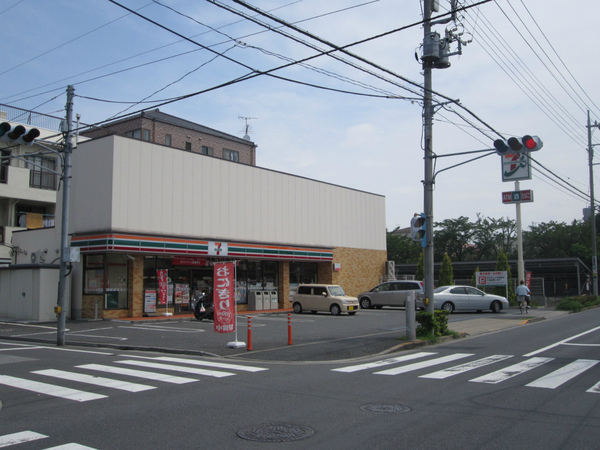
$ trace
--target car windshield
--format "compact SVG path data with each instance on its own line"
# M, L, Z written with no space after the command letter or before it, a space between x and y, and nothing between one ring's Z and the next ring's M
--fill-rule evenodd
M346 295L342 287L340 286L330 286L329 289L331 295L334 296L344 296Z

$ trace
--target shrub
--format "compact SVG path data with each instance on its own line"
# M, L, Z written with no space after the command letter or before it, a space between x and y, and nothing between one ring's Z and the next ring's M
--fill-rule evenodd
M447 311L436 310L433 314L425 311L419 311L416 316L416 321L421 325L417 328L416 333L417 337L422 338L430 335L436 337L448 335L452 334L448 327L448 318L449 312Z
M590 296L579 296L577 297L567 297L560 302L556 307L557 310L567 311L578 312L586 308L595 306L600 304L600 300L596 297Z

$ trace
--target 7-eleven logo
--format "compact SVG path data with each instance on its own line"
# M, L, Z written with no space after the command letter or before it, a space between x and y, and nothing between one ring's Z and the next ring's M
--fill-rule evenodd
M227 256L228 252L228 244L225 242L211 242L213 241L209 242L208 250L208 254L212 256Z

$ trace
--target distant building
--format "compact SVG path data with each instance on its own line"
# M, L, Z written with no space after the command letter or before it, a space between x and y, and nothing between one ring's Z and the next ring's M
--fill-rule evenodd
M0 265L11 264L18 255L21 263L37 259L37 255L25 254L22 248L14 248L11 244L13 232L21 230L54 227L57 192L61 167L58 155L35 143L31 146L0 140L0 151L2 159L0 166ZM0 104L0 122L6 122L12 127L22 124L26 129L37 128L41 132L39 139L58 142L62 139L62 134L59 130L62 119ZM45 259L46 255L38 255Z
M114 134L133 138L173 148L206 155L250 165L256 165L256 145L251 141L227 134L196 123L167 114L155 109L85 130L80 135L90 138L96 138Z

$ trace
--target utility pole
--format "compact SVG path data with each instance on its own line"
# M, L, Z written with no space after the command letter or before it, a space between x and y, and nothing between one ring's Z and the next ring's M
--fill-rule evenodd
M66 312L67 271L70 260L70 249L68 245L69 198L71 177L70 173L71 167L72 139L71 141L74 86L70 85L67 88L66 119L66 125L63 166L63 183L62 212L61 235L61 255L59 275L58 303L57 310L58 315L57 336L57 346L65 346Z
M434 62L431 58L423 57L424 83L424 104L423 108L424 124L424 212L426 218L426 246L424 249L424 291L425 299L429 299L425 309L432 314L434 311L433 293L434 289L434 258L433 235L433 151L432 135L433 117L432 92L432 70ZM428 44L428 40L431 40L434 36L431 31L431 22L432 4L433 0L424 0L424 47ZM424 52L426 56L428 52Z
M592 282L593 294L596 298L598 295L598 278L597 255L596 219L596 211L594 193L593 166L593 155L592 132L592 127L600 127L597 123L591 126L590 116L590 112L588 109L587 114L588 148L589 169L590 189L590 208L591 215L590 215L592 235L592 249L593 253L592 260L592 269L593 277Z

